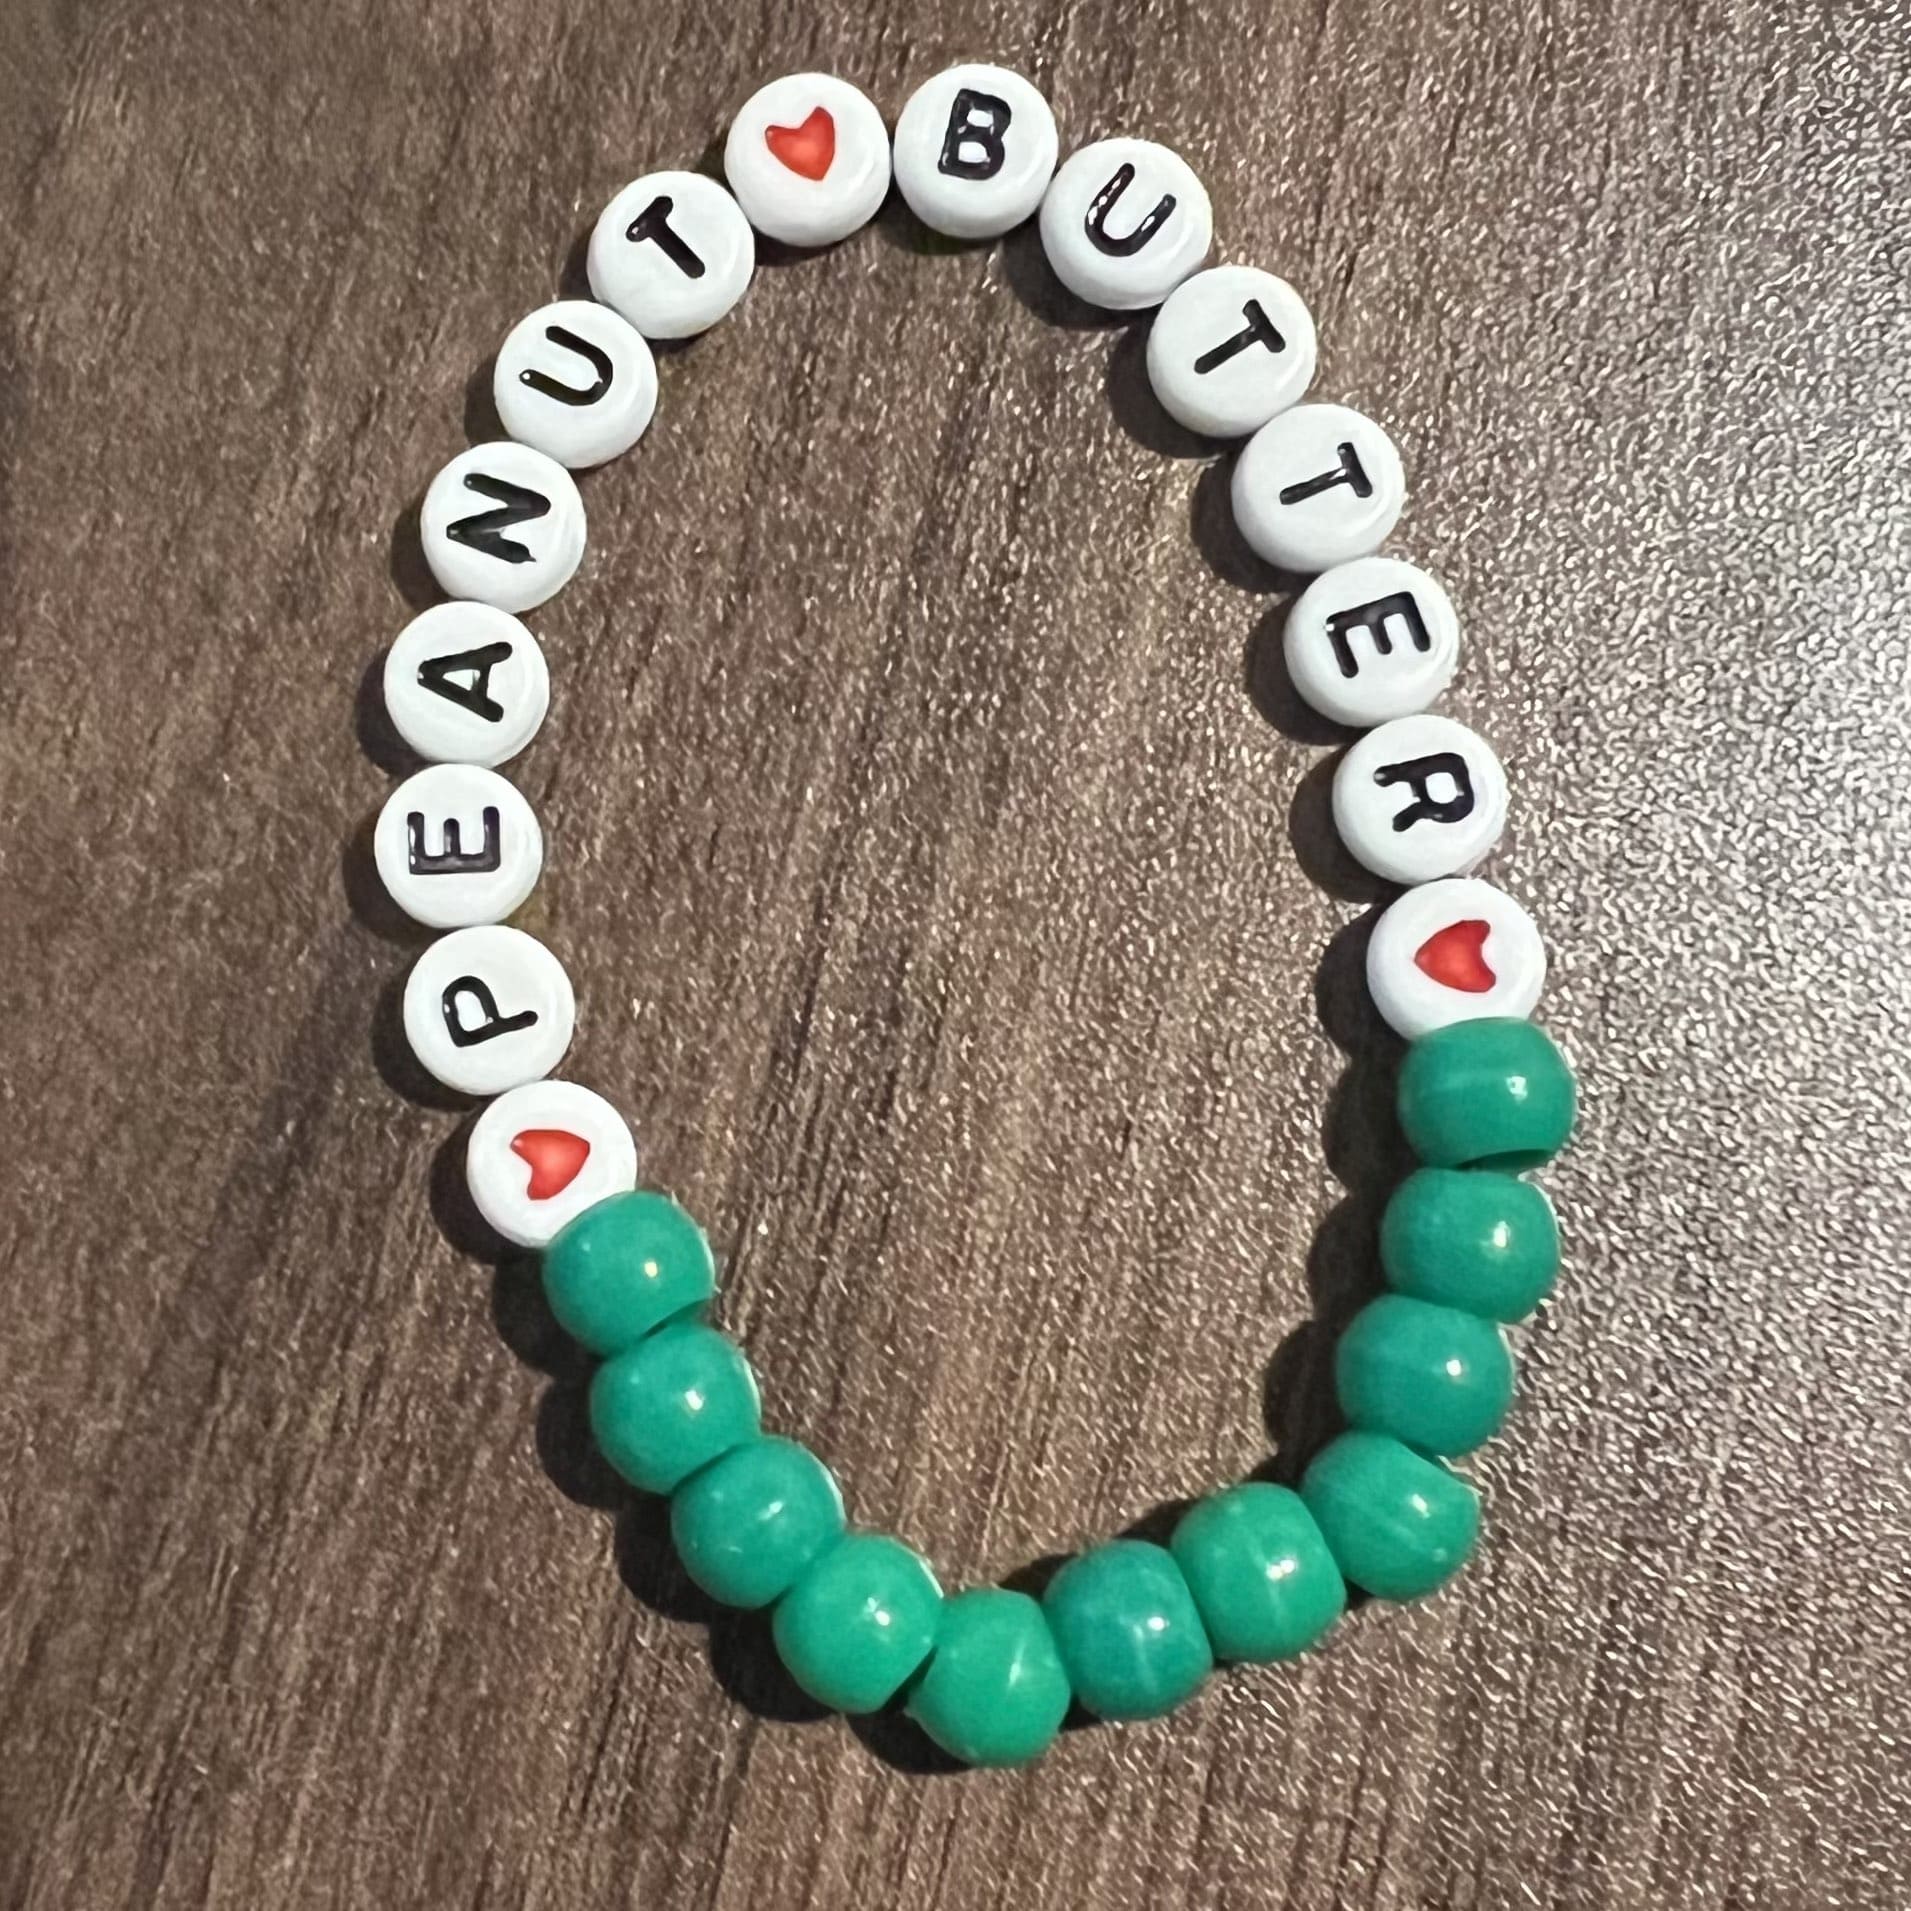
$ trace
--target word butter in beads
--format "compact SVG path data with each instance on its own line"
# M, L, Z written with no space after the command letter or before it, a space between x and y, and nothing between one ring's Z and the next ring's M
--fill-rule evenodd
M1505 1334L1552 1291L1559 1234L1547 1197L1524 1178L1568 1139L1576 1104L1567 1064L1529 1017L1546 981L1545 947L1524 908L1472 872L1499 843L1508 804L1503 767L1485 739L1432 709L1459 664L1459 620L1443 587L1417 565L1379 553L1405 502L1405 475L1388 433L1358 411L1306 398L1317 368L1314 324L1294 287L1257 264L1211 263L1214 215L1198 176L1176 152L1144 138L1099 138L1062 160L1054 113L1029 80L999 67L964 64L918 86L889 136L874 103L840 78L792 74L755 92L728 128L722 184L697 172L657 169L617 193L592 230L587 269L594 298L542 305L505 334L493 385L507 440L458 453L429 485L420 521L426 556L452 601L420 614L392 644L383 679L394 726L429 765L393 790L373 832L378 871L401 907L446 935L418 958L404 989L403 1024L421 1064L453 1090L490 1099L469 1131L464 1172L477 1209L504 1240L541 1251L544 1288L555 1320L599 1361L588 1403L595 1440L620 1475L669 1499L672 1540L691 1578L715 1600L768 1613L776 1649L806 1692L848 1713L899 1703L953 1757L978 1765L1018 1765L1050 1744L1072 1705L1109 1721L1155 1718L1199 1690L1217 1663L1275 1661L1308 1649L1340 1619L1353 1589L1396 1601L1433 1593L1465 1562L1480 1527L1479 1495L1450 1465L1499 1431L1514 1398L1514 1361ZM579 567L585 511L571 473L622 456L650 434L660 398L651 342L705 333L738 307L752 283L758 235L799 248L836 244L875 215L892 180L919 220L962 241L992 238L1034 215L1053 271L1075 295L1116 312L1160 307L1147 340L1147 375L1165 410L1195 432L1244 440L1232 470L1232 505L1246 541L1272 563L1313 576L1285 623L1284 656L1299 694L1333 721L1366 731L1337 767L1333 815L1351 853L1405 891L1382 912L1368 947L1367 981L1379 1013L1406 1041L1396 1112L1418 1166L1388 1202L1378 1240L1386 1291L1353 1318L1336 1352L1335 1386L1346 1425L1290 1487L1250 1480L1191 1506L1163 1545L1118 1538L1067 1561L1039 1599L994 1586L947 1592L916 1551L852 1523L832 1472L801 1444L766 1429L750 1362L708 1319L718 1288L716 1259L696 1223L665 1195L639 1188L635 1141L615 1107L586 1087L553 1077L574 1034L573 988L555 953L505 922L542 870L543 834L526 801L498 771L537 736L550 696L544 654L518 615L552 599Z

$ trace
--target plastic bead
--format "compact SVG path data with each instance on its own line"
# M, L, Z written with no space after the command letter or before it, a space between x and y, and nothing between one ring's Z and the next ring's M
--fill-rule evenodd
M548 601L573 577L587 545L587 526L582 500L567 469L543 453L517 442L501 441L472 447L448 461L429 485L419 513L421 541L429 569L449 596L483 602L519 614Z
M1447 878L1413 888L1385 909L1369 941L1365 965L1369 992L1387 1024L1410 1041L1453 1022L1486 1017L1525 1017L1535 1008L1548 970L1545 948L1533 920L1519 904L1491 884L1475 878Z
M923 1558L899 1541L877 1534L850 1533L812 1564L775 1608L772 1625L777 1651L797 1684L820 1703L849 1714L872 1712L887 1703L921 1666L933 1646L942 1599L941 1589Z
M493 397L507 434L571 469L588 468L623 454L639 440L653 418L657 395L657 369L648 343L609 306L588 300L563 300L543 307L524 318L505 339L494 365Z
M1195 1692L1212 1669L1213 1653L1185 1579L1170 1552L1146 1541L1114 1540L1070 1560L1056 1573L1042 1600L1073 1689L1086 1709L1110 1721L1160 1717Z
M1394 1191L1381 1221L1379 1251L1386 1280L1395 1291L1506 1323L1523 1320L1552 1290L1560 1264L1559 1231L1551 1204L1538 1187L1504 1174L1422 1167Z
M389 794L373 828L373 860L387 892L408 915L433 928L448 929L500 921L527 900L541 872L544 840L536 816L521 793L496 771L466 763L439 763L409 776Z
M668 1493L691 1474L760 1432L760 1403L755 1379L743 1354L729 1338L700 1323L682 1322L663 1328L605 1363L593 1378L588 1401L595 1440L618 1473L638 1487L655 1493Z
M801 1445L782 1438L764 1438L742 1444L687 1480L676 1492L670 1505L673 1539L690 1579L714 1598L738 1608L758 1609L779 1599L818 1557L841 1538L844 1528L844 1506L836 1481L822 1462Z
M1423 1453L1451 1458L1471 1451L1500 1431L1513 1397L1514 1366L1500 1327L1475 1315L1400 1294L1384 1294L1364 1307L1347 1326L1336 1349L1335 1366L1338 1400L1350 1426L1388 1434Z
M596 223L588 248L587 269L592 292L649 339L680 339L701 333L728 313L749 287L755 266L755 236L737 202L719 183L695 172L665 171L639 177L614 197Z
M514 1088L490 1103L476 1120L466 1144L465 1174L471 1197L485 1221L505 1239L523 1247L542 1247L565 1225L588 1208L636 1185L636 1144L620 1113L601 1096L570 1081L545 1079Z
M438 940L422 953L406 980L401 1013L408 1043L421 1064L441 1083L464 1094L492 1096L546 1075L561 1061L573 1034L575 1007L572 985L560 961L541 942L519 930L498 924L464 928Z
M960 65L925 82L908 100L896 124L893 160L896 183L911 211L931 229L965 241L1001 235L1036 211L1057 164L1058 134L1053 114L1041 93L1022 75L991 65Z
M1315 1643L1344 1612L1345 1584L1317 1524L1298 1495L1285 1487L1249 1481L1199 1501L1182 1516L1169 1547L1187 1582L1217 1659L1259 1663L1292 1657Z
M388 651L382 678L386 711L403 740L428 762L464 762L493 767L522 751L540 727L549 707L549 670L535 637L518 619L491 606L460 600L432 606L410 621Z
M1350 407L1308 402L1279 413L1247 442L1236 462L1229 490L1233 515L1246 543L1267 562L1300 573L1318 573L1376 550L1396 524L1405 502L1405 479L1397 450L1380 426Z
M1166 412L1190 430L1218 437L1246 437L1303 396L1315 372L1317 341L1311 318L1294 288L1271 273L1249 266L1225 265L1204 270L1183 282L1167 299L1149 330L1145 364L1151 387Z
M1025 1594L997 1588L978 1588L948 1598L940 1612L932 1657L909 1698L907 1711L943 1750L971 1765L995 1767L1019 1765L1039 1755L1058 1733L1072 1697L1069 1682L1042 1606Z
M693 1219L674 1201L653 1191L630 1191L598 1202L568 1223L548 1244L541 1265L544 1291L554 1317L571 1336L600 1358L619 1354L660 1327L709 1303L716 1290L715 1263L706 1238Z
M1508 799L1505 772L1488 742L1468 727L1441 715L1428 713L1393 720L1365 735L1347 751L1334 775L1331 806L1337 832L1352 855L1365 867L1390 881L1413 885L1469 872L1490 854L1504 830Z
M784 76L760 88L740 109L729 130L724 151L725 178L750 223L766 236L793 246L818 247L840 241L873 217L884 199L891 177L891 144L879 111L865 95L844 80L816 72Z
M1135 311L1158 305L1207 260L1214 239L1210 196L1187 163L1168 147L1143 139L1117 138L1094 143L1073 153L1054 176L1040 206L1039 231L1044 252L1059 281L1078 298L1110 311Z
M1477 1540L1480 1504L1476 1490L1448 1469L1384 1434L1355 1430L1337 1437L1313 1460L1299 1488L1346 1580L1378 1597L1401 1601L1427 1596L1447 1581L1464 1563Z
M1459 620L1447 592L1421 568L1397 559L1372 555L1339 565L1315 579L1297 600L1284 623L1283 657L1296 690L1308 704L1335 722L1365 729L1424 710L1435 702L1454 675L1459 655Z
M1396 1110L1408 1143L1423 1162L1439 1167L1476 1167L1515 1172L1543 1164L1563 1146L1574 1124L1577 1100L1572 1075L1560 1051L1540 1029L1525 1020L1483 1019L1457 1023L1431 1032L1410 1046L1399 1075Z

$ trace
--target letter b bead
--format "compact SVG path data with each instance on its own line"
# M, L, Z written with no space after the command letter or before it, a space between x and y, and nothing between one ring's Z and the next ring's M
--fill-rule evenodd
M893 156L896 184L912 211L931 229L962 240L980 240L1004 233L1037 211L1055 168L1059 140L1053 114L1038 90L1019 74L990 65L962 65L935 76L911 95L896 125Z

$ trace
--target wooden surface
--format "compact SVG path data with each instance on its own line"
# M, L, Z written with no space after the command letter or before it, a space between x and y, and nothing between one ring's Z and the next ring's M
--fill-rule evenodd
M814 9L397 0L9 1L1 27L0 1188L0 1902L10 1907L1393 1907L1901 1911L1911 1900L1911 982L1911 359L1906 36L1890 7L1749 0L988 8L973 0ZM1073 141L1115 131L1170 139L1211 184L1224 252L1289 275L1322 327L1320 390L1395 429L1414 493L1397 545L1447 578L1466 628L1454 710L1491 732L1513 776L1516 821L1495 871L1540 914L1556 953L1544 1014L1583 1072L1585 1133L1550 1180L1571 1236L1568 1278L1524 1343L1515 1424L1473 1468L1490 1501L1482 1558L1424 1609L1365 1608L1304 1664L1228 1674L1166 1725L1080 1731L1026 1775L948 1775L890 1721L855 1729L794 1704L755 1625L714 1615L672 1570L655 1510L610 1487L580 1436L579 1374L519 1261L493 1262L454 1199L458 1112L419 1090L390 1036L405 948L364 869L362 831L397 767L366 679L422 592L413 514L430 473L487 421L486 355L577 267L595 209L637 171L694 160L754 83L808 64L843 72L894 112L916 79L978 54L1034 73ZM547 826L550 867L523 920L563 955L582 1001L571 1071L630 1110L647 1175L706 1219L772 1416L838 1465L858 1515L924 1545L953 1582L1008 1575L1319 1438L1330 1332L1372 1283L1372 1221L1399 1162L1358 946L1371 902L1324 829L1331 744L1279 680L1280 592L1229 534L1222 473L1150 408L1139 334L1068 307L1030 247L937 253L895 212L834 254L766 267L739 315L663 365L660 420L638 452L585 481L593 553L537 624L556 678L552 719L516 772Z

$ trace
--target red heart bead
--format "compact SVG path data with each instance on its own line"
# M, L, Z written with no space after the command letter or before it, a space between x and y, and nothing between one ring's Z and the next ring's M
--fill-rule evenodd
M765 142L773 156L788 169L812 181L822 181L833 162L835 150L835 130L833 118L826 108L815 106L799 127L791 128L771 124L765 131Z
M1490 991L1499 979L1483 957L1483 946L1491 927L1485 920L1469 919L1451 923L1427 939L1415 953L1415 964L1438 984L1465 993L1484 993Z
M532 1129L520 1132L511 1139L509 1148L530 1166L531 1172L527 1193L532 1201L550 1200L570 1185L582 1168L590 1152L590 1142L568 1131L551 1129Z

